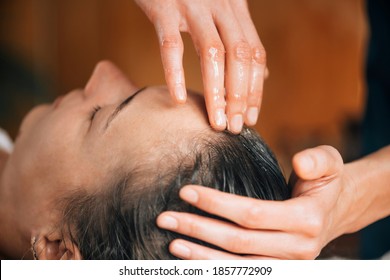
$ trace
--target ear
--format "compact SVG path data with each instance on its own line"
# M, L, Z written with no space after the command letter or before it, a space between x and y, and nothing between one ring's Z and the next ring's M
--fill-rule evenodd
M55 232L48 233L43 231L38 234L33 235L31 239L32 250L35 258L41 260L81 260L82 258L80 252L78 248L70 239L66 238Z

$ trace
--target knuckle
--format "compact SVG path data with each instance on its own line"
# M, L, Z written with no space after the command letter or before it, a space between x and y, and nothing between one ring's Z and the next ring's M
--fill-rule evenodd
M182 69L177 67L176 65L166 64L164 62L164 72L167 77L171 79L175 79L172 81L177 84L183 81L179 78L181 78L182 70Z
M321 218L317 217L311 217L307 222L307 232L308 236L312 237L316 237L320 235L323 229L323 221Z
M244 215L242 215L240 222L241 225L247 228L256 228L258 224L259 217L261 217L261 209L254 204L251 205L250 204L246 210L245 209Z
M265 47L259 46L252 48L252 58L255 62L259 64L266 65L266 52L264 48Z
M307 241L300 245L298 250L296 251L297 255L296 254L297 259L312 260L316 258L319 254L321 250L321 248L319 244L315 239Z
M238 90L229 90L228 88L227 92L228 110L228 111L232 113L237 112L241 112L243 104L246 100L246 93L241 91L240 89Z
M248 43L244 41L239 41L241 42L236 43L233 47L232 53L235 60L239 62L248 64L251 61L252 57L252 51Z
M340 154L337 149L331 146L323 145L312 149L311 152L312 152L312 156L314 159L317 165L320 164L325 164L329 166L334 166L338 169L342 168L343 164L343 160Z
M178 49L182 49L183 48L183 44L181 39L180 37L175 35L170 35L172 36L163 36L161 39L161 48L164 50Z
M343 160L338 150L335 148L331 146L323 146L327 151L330 157L332 157L334 162L339 166L342 166L343 164Z
M216 42L209 44L204 48L203 49L203 56L208 57L211 59L217 60L220 61L224 61L225 52L225 48L223 44L220 42Z
M247 251L248 251L248 249L252 247L252 242L249 236L246 234L240 231L234 231L236 232L232 233L229 239L229 244L227 250L231 252L237 253L241 253Z
M219 197L213 196L215 197L203 197L200 199L200 203L202 207L202 208L211 210L213 209L217 209L221 208L221 201L217 198ZM223 204L223 201L222 202Z
M247 97L247 101L248 107L253 107L251 106L260 107L261 100L262 94L262 89L260 89L254 88L253 91L250 91Z
M186 234L190 235L191 236L195 236L198 232L199 234L200 228L197 223L196 223L194 219L190 218L187 222L185 226L184 227Z
M320 236L323 230L325 222L324 217L318 213L314 210L309 214L305 214L305 233L310 237L316 237Z

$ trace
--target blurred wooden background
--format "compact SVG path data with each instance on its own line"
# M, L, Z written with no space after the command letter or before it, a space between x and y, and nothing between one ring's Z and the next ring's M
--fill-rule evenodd
M364 0L276 0L248 0L251 14L267 52L270 76L265 85L265 95L259 122L257 128L276 153L287 176L291 171L290 162L291 156L299 150L321 144L329 144L338 148L346 160L352 160L359 152L359 124L364 108L365 97L364 66L368 29L366 21ZM97 62L102 59L111 59L140 86L163 84L164 79L154 27L132 0L0 0L0 46L4 56L11 57L32 73L33 81L37 81L43 94L36 90L29 93L27 88L22 94L1 88L0 95L1 103L13 96L18 99L10 113L1 115L0 124L15 136L20 120L29 108L43 100L52 100L57 96L77 87L83 87ZM198 59L189 36L184 33L185 51L184 64L188 88L203 91ZM9 105L1 104L4 108Z

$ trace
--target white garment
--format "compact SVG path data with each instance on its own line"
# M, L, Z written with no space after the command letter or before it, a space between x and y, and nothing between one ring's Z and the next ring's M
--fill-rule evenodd
M390 260L390 251L389 251L380 258L383 260Z
M7 132L0 128L0 150L2 150L8 153L12 153L13 147L13 143Z

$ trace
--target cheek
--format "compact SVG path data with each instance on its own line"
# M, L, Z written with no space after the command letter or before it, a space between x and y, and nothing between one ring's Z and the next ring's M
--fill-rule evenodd
M23 122L20 134L15 143L15 148L12 155L15 168L22 179L30 181L56 179L63 174L67 166L77 165L77 150L79 146L78 139L77 122L71 119L71 115L67 118L51 112L50 107L46 106L39 106L30 112Z

